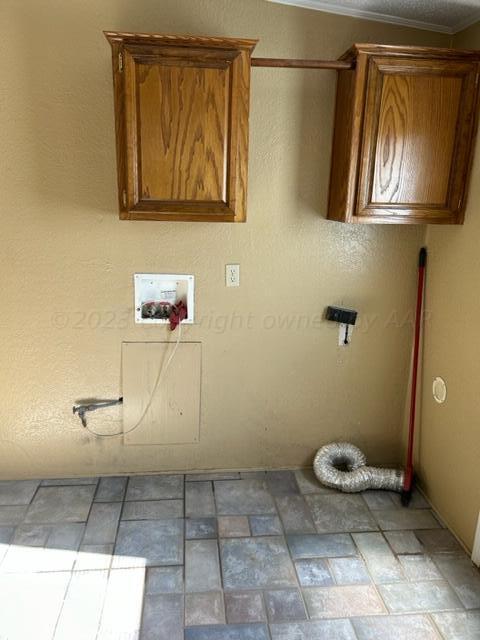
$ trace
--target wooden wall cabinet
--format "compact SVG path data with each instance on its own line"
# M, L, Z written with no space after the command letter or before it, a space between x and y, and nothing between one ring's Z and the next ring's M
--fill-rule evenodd
M365 223L429 223L462 224L477 123L480 52L412 47L400 47L362 44L355 46L340 59L352 62L353 69L339 71L332 157L328 218L339 221Z
M118 183L120 218L142 220L244 221L246 217L250 69L250 55L257 41L252 40L207 37L173 36L104 32L112 47L116 128Z

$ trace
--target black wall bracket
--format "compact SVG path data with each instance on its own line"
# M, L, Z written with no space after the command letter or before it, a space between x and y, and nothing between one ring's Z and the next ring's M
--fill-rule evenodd
M343 342L345 346L349 344L349 326L354 326L357 318L358 312L354 310L331 306L328 306L326 310L326 319L330 321L345 325L345 334Z

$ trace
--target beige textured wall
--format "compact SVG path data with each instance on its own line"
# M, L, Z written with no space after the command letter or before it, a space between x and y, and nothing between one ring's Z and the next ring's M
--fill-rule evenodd
M256 55L335 58L356 41L445 45L443 36L271 4L260 0L73 0L3 0L0 6L0 114L1 297L0 334L0 473L2 477L82 475L158 470L306 465L317 447L334 438L347 438L363 447L373 462L398 462L411 333L406 317L414 297L415 257L425 229L419 227L348 226L325 221L335 77L328 71L254 70L252 83L249 215L246 225L120 222L117 217L110 51L102 29L260 37ZM120 439L98 440L88 435L70 411L74 400L87 397L114 397L121 393L120 354L123 340L163 340L166 329L134 327L132 308L132 273L151 272L195 273L198 324L185 330L184 338L203 342L202 420L200 445L168 447L124 447ZM336 348L336 330L318 319L331 302L359 308L361 321L349 350ZM224 264L241 263L241 288L225 289ZM93 429L116 431L120 412L92 416ZM467 225L463 235L473 245L474 239ZM455 241L463 231L445 230Z
M480 433L479 429L480 405L479 383L480 379L479 341L477 327L480 310L479 284L480 266L479 238L480 234L480 142L478 138L465 223L462 227L429 227L427 234L429 257L426 304L432 316L425 336L424 386L419 456L419 469L425 489L439 512L468 548L472 548L477 518L480 510ZM456 36L453 43L457 47L480 49L480 22ZM440 406L432 398L432 380L440 375L447 381L448 393L446 402Z

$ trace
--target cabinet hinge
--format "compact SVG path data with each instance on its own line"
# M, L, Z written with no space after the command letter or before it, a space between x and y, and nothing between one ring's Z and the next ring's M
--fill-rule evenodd
M122 202L124 207L126 208L127 206L127 195L125 190L123 190L122 193Z
M119 72L123 72L123 53L121 52L119 52L118 57L118 68Z

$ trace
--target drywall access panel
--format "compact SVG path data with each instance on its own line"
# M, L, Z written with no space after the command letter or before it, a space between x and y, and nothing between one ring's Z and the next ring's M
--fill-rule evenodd
M246 217L250 69L250 55L257 40L112 32L104 32L112 47L116 130L118 183L120 219L243 222Z

